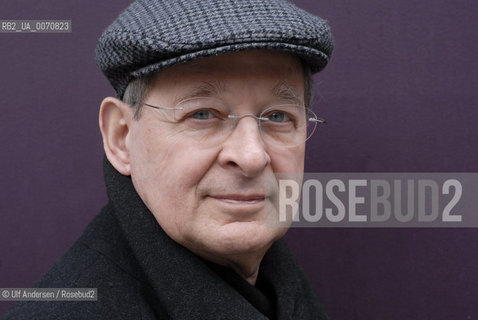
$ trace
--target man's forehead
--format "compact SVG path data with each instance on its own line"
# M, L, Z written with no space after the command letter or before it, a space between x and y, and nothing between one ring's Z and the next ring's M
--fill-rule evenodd
M231 86L220 80L217 79L213 81L200 81L187 88L185 93L176 95L175 103L183 100L201 97L219 97L233 90ZM281 100L286 100L295 103L303 103L303 94L299 94L300 89L287 82L279 79L276 83L270 86L269 90L262 92L264 96L269 96Z
M262 89L261 95L297 103L303 103L303 69L300 60L291 54L276 52L259 51L255 52L241 52L219 56L205 58L171 67L158 73L152 89L158 94L162 92L167 93L176 92L175 102L186 99L201 97L220 97L248 87L252 91L256 90L255 86L260 84Z

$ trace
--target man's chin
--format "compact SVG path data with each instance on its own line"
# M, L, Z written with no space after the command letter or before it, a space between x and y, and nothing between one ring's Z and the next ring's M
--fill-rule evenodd
M207 251L224 257L238 255L236 256L253 255L264 255L272 243L283 236L287 230L286 228L275 228L265 225L259 225L254 222L234 222L220 228L208 234L207 238L203 238L201 251Z

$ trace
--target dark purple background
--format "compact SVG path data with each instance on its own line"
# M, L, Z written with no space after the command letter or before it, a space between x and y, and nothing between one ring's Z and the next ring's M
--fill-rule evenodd
M296 0L297 4L329 20L338 44L330 66L316 78L316 109L329 123L310 143L306 171L469 172L478 172L477 48L478 2L470 0L402 1L392 0ZM31 287L70 246L106 201L102 175L102 146L97 123L98 108L103 96L112 95L113 91L97 69L93 58L96 41L102 31L128 4L127 0L106 1L62 0L37 1L1 0L0 19L68 19L73 21L73 32L69 34L0 34L0 287ZM326 229L292 229L287 237L332 319L478 319L478 229ZM12 305L0 301L0 315Z

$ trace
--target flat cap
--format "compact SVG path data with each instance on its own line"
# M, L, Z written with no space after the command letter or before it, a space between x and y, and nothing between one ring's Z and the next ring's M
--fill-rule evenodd
M218 55L230 52L254 49L280 50L294 53L310 66L313 73L322 70L329 61L333 48L334 40L326 21L297 7L286 0L136 0L104 31L98 42L96 49L96 63L111 83L117 94L121 98L129 82L138 77L150 74L176 64L207 56Z

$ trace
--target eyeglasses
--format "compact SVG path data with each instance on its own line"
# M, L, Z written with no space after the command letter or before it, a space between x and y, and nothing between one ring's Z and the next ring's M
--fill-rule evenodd
M318 117L310 110L301 105L295 104L283 104L271 106L265 109L257 116L251 113L236 115L230 113L230 109L223 101L213 98L194 98L182 101L174 107L155 106L147 103L142 104L151 108L164 111L161 120L177 125L181 132L204 145L215 145L220 144L226 140L241 119L251 117L256 119L264 143L271 147L294 147L303 143L313 135L318 123L325 123L324 119Z

